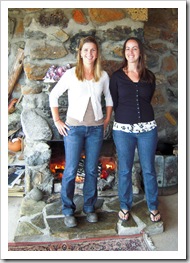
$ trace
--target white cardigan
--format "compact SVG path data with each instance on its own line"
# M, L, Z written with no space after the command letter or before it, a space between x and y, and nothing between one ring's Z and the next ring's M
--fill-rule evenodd
M53 89L50 94L49 99L50 103L50 107L58 107L58 100L61 95L68 89L68 106L67 115L80 121L83 121L84 116L86 111L89 100L91 98L92 105L95 117L95 121L100 120L103 116L102 107L101 102L102 94L104 94L106 106L113 106L113 102L111 96L109 88L109 76L104 70L99 81L97 82L90 80L79 81L75 74L75 66L65 72Z

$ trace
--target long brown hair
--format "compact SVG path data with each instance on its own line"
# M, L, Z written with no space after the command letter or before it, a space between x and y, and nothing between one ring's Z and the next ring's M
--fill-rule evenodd
M138 62L137 68L139 75L141 81L146 81L150 83L153 83L155 81L155 77L153 73L149 70L147 69L145 65L145 61L144 48L142 43L139 38L133 37L129 37L124 43L122 52L123 56L123 63L122 67L127 69L128 67L128 62L125 56L126 43L130 40L133 40L137 42L140 52L140 54Z
M101 63L100 54L100 50L97 42L95 38L91 36L87 36L87 37L81 39L79 45L77 56L77 63L75 72L78 79L82 81L84 80L84 74L83 61L81 57L81 50L84 44L87 43L94 43L96 45L97 51L97 57L94 63L94 79L96 83L100 78L102 74Z

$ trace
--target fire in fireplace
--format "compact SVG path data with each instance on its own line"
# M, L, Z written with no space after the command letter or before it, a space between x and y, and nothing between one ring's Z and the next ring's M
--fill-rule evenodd
M114 148L112 144L112 142L107 142L107 141L103 143L103 145L102 150L100 156L98 166L98 183L100 190L105 190L102 188L106 188L112 187L110 183L114 182L116 174L117 166ZM50 161L50 169L54 177L54 186L61 183L62 177L63 175L64 177L65 158L64 147L64 142L60 141L51 141L47 143L50 145L52 153ZM77 186L77 184L83 184L85 179L85 172L84 168L85 160L85 153L83 152L82 151L81 155L75 181ZM55 186L53 189L54 189L55 192Z

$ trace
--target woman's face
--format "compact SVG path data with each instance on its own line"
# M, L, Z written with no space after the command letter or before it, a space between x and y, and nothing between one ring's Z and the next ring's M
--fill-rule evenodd
M94 43L90 42L84 44L81 50L81 57L83 60L83 64L87 64L87 65L91 64L95 64L94 63L98 55L98 51L96 45Z
M135 40L131 40L127 41L125 48L125 58L127 59L128 63L137 63L139 59L140 54L140 50L138 44Z

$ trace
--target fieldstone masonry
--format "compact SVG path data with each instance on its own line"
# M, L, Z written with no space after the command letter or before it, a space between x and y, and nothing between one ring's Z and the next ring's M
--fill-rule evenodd
M50 140L59 140L61 139L53 123L49 105L49 93L55 84L44 83L43 79L49 67L52 65L62 66L67 64L74 65L76 60L76 54L79 38L90 35L95 36L100 44L102 56L102 67L110 74L121 66L122 58L121 52L123 44L127 37L135 36L141 39L145 45L146 61L148 67L155 73L157 81L157 87L152 102L155 113L155 118L158 124L159 140L164 143L168 143L172 145L177 145L178 141L178 128L177 124L178 116L178 86L177 63L178 45L177 41L178 27L178 19L177 10L168 8L153 8L149 9L143 8L126 8L110 9L111 8L56 9L22 8L14 9L9 8L9 73L16 56L18 48L24 49L24 58L23 71L16 84L11 98L21 98L21 101L17 107L16 111L9 115L9 131L13 127L22 127L25 137L25 156L26 170L25 174L26 178L26 194L36 186L50 194L52 187L52 177L48 167L51 150L46 142ZM66 113L67 105L67 99L65 95L60 98L60 115L63 119ZM106 139L111 139L111 124L105 138ZM173 156L175 163L177 157Z

